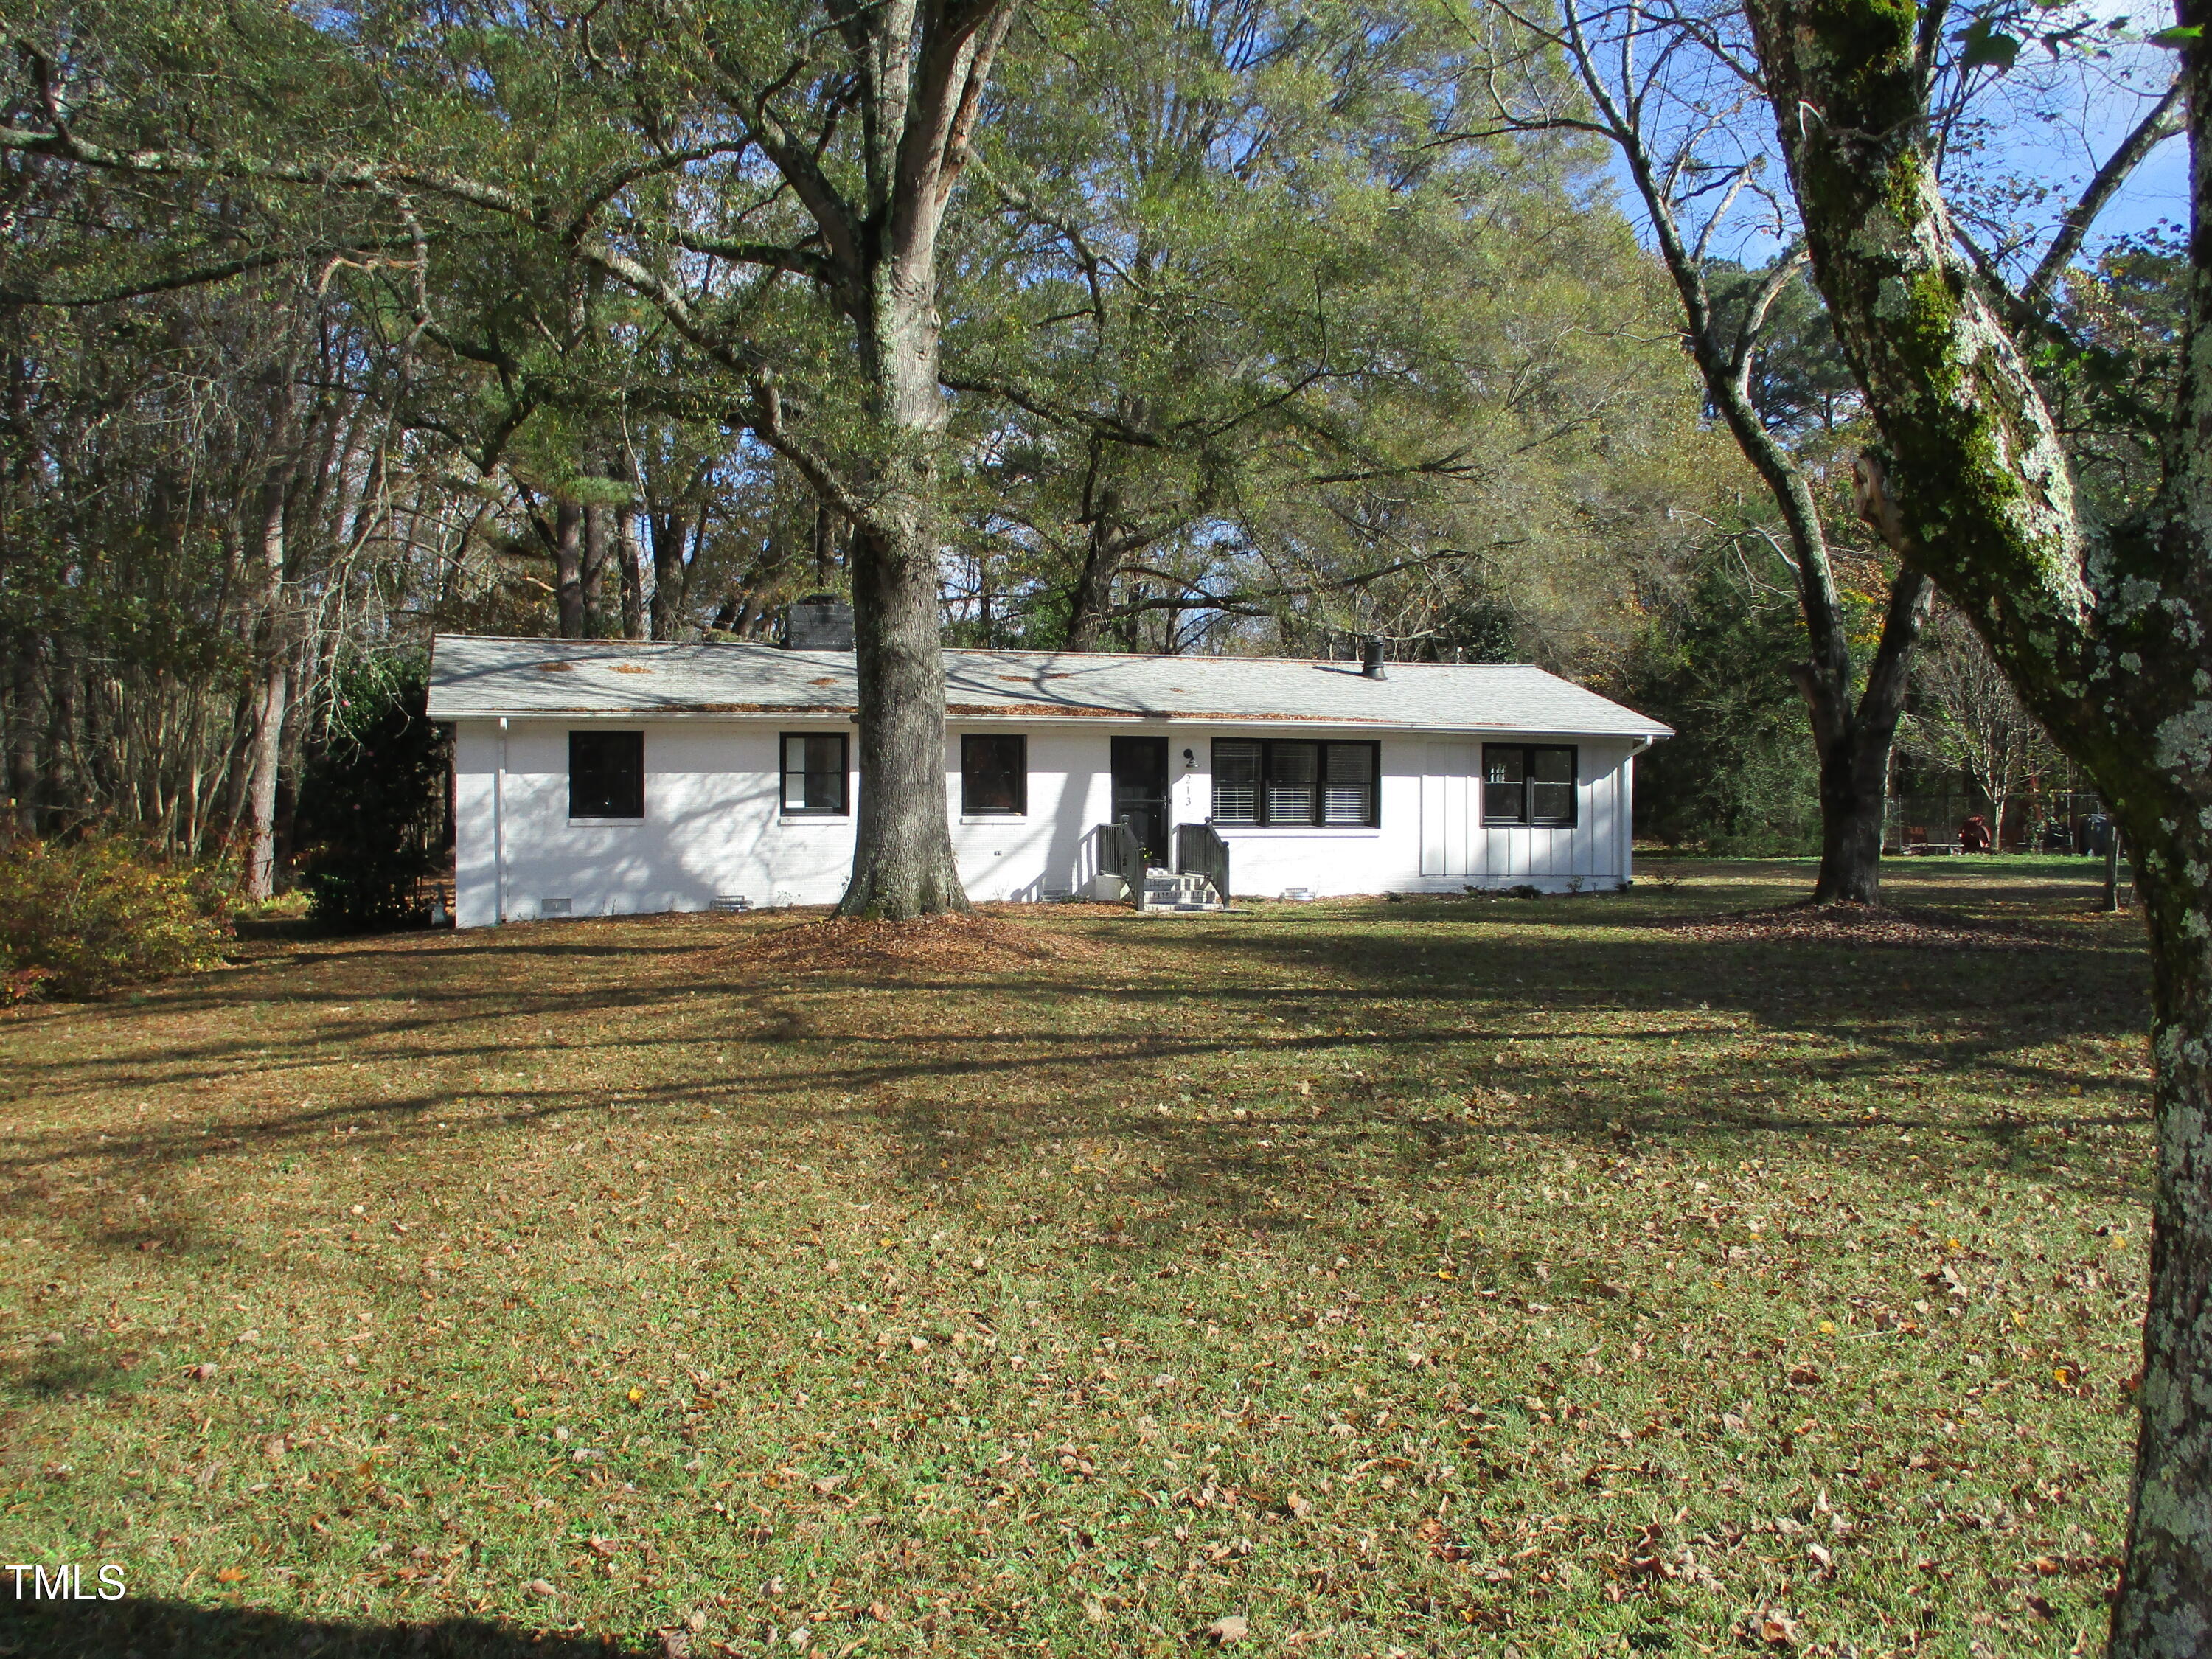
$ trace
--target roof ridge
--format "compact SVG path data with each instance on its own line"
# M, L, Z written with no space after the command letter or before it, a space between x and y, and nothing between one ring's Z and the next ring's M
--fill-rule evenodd
M997 719L1060 719L1332 724L1435 732L1572 731L1628 736L1666 734L1664 726L1592 688L1528 664L1406 664L1385 683L1365 678L1358 661L1279 657L1191 656L952 646L942 656L949 700L956 714ZM438 638L430 705L440 719L464 713L744 715L850 713L857 663L854 653L793 650L756 641L572 641L453 634Z
M1033 647L941 645L941 653L984 656L1073 657L1145 662L1203 664L1267 664L1358 666L1358 659L1288 655L1081 651L1066 647ZM722 650L738 647L805 655L851 656L852 650L796 648L766 641L570 640L552 636L486 635L440 631L433 635L432 644L444 640L543 646L551 650L570 649L708 648ZM1386 668L1531 668L1551 674L1534 663L1455 663L1389 659Z
M983 655L1012 655L1097 657L1124 660L1201 663L1247 663L1360 665L1358 659L1291 656L1078 651L1062 647L1000 647L947 646L941 648ZM1385 668L1468 667L1538 667L1533 663L1449 663L1386 659Z

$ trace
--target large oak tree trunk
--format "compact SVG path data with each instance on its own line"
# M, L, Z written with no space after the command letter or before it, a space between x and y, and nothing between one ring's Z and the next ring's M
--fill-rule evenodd
M937 561L938 453L947 418L939 374L936 244L950 199L969 158L993 62L1012 25L1016 0L884 0L866 6L841 3L825 7L831 27L809 30L801 63L817 48L842 54L824 123L809 137L793 121L804 100L790 74L738 100L732 114L812 222L812 233L772 261L783 270L805 270L851 323L868 420L840 435L835 449L792 422L774 370L749 342L707 325L680 291L628 252L587 241L595 266L650 300L690 343L746 382L743 406L751 434L781 454L851 526L862 775L853 876L841 910L902 917L966 907L951 857L945 791ZM830 170L823 160L836 128L857 133L858 167Z
M996 50L1012 21L1010 0L921 7L895 0L868 13L850 13L845 33L861 83L870 213L856 219L817 175L787 155L778 159L832 241L847 248L837 287L852 324L875 429L866 504L836 488L818 456L793 454L811 483L851 518L861 781L853 872L839 912L901 920L969 908L952 856L946 799L945 715L939 586L938 465L948 413L941 382L936 240Z
M2142 860L2138 883L2153 947L2153 1050L2156 1059L2157 1163L2154 1177L2150 1273L2131 1520L2124 1571L2112 1615L2112 1653L2130 1659L2174 1659L2212 1651L2212 950L2205 922L2212 912L2212 839L2193 825L2185 838L2197 878L2172 870L2170 858Z
M1078 651L1097 650L1110 614L1114 587L1126 555L1118 489L1110 481L1086 489L1085 517L1087 535L1083 562L1072 597L1066 637L1068 648ZM1094 447L1091 476L1095 479L1100 468L1100 459Z
M838 912L900 920L969 908L952 854L946 798L946 712L942 654L937 511L937 453L947 417L940 382L933 228L900 258L885 260L872 274L870 306L861 322L861 356L877 390L877 410L889 452L878 459L884 486L871 514L855 525L852 556L861 781L853 873Z
M860 788L854 870L839 913L899 920L969 908L954 864L946 809L946 712L939 626L939 599L934 538L920 533L893 539L877 528L862 529L855 542L854 568L856 658L859 680Z
M1072 598L1066 636L1068 648L1077 651L1097 650L1112 612L1114 587L1127 553L1120 526L1101 518L1090 524L1084 562Z
M1818 763L1818 789L1822 829L1821 851L1813 903L1875 905L1880 902L1880 864L1890 760L1897 716L1890 710L1887 720L1865 721L1852 706L1850 686L1835 686L1811 664L1801 664L1793 672L1808 710Z
M1880 901L1880 864L1887 805L1887 781L1892 744L1863 740L1855 731L1850 739L1833 748L1824 748L1820 756L1820 791L1822 820L1822 848L1814 899L1814 903L1877 904Z
M1747 8L1820 287L1884 443L1861 460L1861 510L1905 559L1929 572L1982 635L2027 706L2096 781L2136 849L2152 958L2156 1164L2138 1447L2125 1563L2112 1617L2111 1652L2123 1659L2195 1659L2212 1647L2212 50L2184 49L2192 164L2191 289L2182 386L2158 498L2141 520L2100 530L2082 522L2059 432L1996 298L1960 257L1937 182L1928 108L1936 28L1913 9L1859 0L1750 0ZM2184 22L2208 21L2208 0L2188 0Z
M1910 665L1931 604L1933 587L1926 577L1908 568L1893 580L1884 629L1862 689L1834 684L1809 663L1796 671L1806 697L1819 757L1823 843L1813 902L1874 905L1880 902L1880 871L1892 759L1909 678ZM1843 626L1839 608L1828 619L1839 637ZM1813 605L1817 597L1808 592L1803 603Z

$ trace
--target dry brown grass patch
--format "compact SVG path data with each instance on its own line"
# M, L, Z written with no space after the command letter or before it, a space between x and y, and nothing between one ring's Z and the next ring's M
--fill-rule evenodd
M2045 948L2056 942L2047 936L2015 927L1939 911L1904 909L1891 907L1837 903L1820 905L1802 904L1664 923L1658 931L1705 942L1797 940L1923 949L1997 949Z
M717 953L717 966L765 968L817 973L878 972L889 969L923 969L932 973L994 972L1045 962L1091 958L1102 953L1097 943L1018 923L985 911L898 921L830 916L782 927Z

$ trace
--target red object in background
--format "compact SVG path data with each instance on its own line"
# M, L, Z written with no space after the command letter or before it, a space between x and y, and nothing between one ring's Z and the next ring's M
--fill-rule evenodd
M1991 848L1992 836L1989 825L1981 815L1976 814L1969 817L1960 827L1959 839L1961 851L1967 853L1986 853Z

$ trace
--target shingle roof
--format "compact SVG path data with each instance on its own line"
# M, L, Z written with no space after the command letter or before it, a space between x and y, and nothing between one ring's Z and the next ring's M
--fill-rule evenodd
M1384 681L1364 678L1356 663L1273 659L957 649L945 652L949 713L953 719L1205 720L1208 723L1337 725L1394 729L1668 737L1671 728L1533 665L1389 663ZM586 641L443 635L434 644L428 713L435 720L505 715L851 715L857 702L854 654L757 645Z

